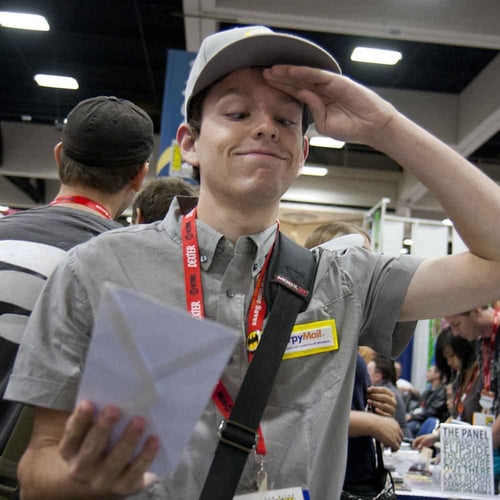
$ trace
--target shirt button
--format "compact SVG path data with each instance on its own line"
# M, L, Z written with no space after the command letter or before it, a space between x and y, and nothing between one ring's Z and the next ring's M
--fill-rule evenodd
M226 294L228 298L233 298L235 294L234 295L234 291L231 288L226 291Z
M208 258L206 255L201 255L200 258L200 262L203 263L207 262Z

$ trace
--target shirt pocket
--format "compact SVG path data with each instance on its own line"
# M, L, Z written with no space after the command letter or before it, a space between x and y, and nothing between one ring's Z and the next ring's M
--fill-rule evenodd
M324 306L309 310L298 315L295 325L302 325L331 319L335 320L339 344L338 349L289 359L282 360L268 405L272 407L294 409L304 409L309 408L333 394L333 387L343 379L343 371L352 358L352 350L357 344L351 339L347 338L343 335L345 303L345 297L339 297L336 301Z

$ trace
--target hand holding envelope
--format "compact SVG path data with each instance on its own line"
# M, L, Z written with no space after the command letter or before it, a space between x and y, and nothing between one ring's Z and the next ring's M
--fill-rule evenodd
M117 441L133 416L144 416L148 425L137 450L141 449L148 435L157 435L161 446L149 470L164 478L174 471L183 449L204 409L238 339L237 333L212 321L194 319L181 310L172 308L132 291L109 285L104 290L97 316L77 399L93 402L98 411L111 404L121 408L122 418L112 432L111 447Z

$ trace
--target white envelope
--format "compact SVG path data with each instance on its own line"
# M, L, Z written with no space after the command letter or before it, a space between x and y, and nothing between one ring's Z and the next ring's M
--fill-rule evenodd
M169 307L136 292L112 285L105 285L97 316L77 399L91 401L100 409L111 403L120 407L124 415L112 436L112 444L116 441L132 416L141 415L147 419L148 427L141 445L148 435L157 435L160 441L160 449L149 470L162 477L167 477L174 471L182 451L205 407L238 339L236 332L212 321L195 319L180 309Z

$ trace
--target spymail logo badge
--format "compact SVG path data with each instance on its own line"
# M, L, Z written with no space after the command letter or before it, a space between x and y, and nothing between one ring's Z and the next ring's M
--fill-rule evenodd
M319 321L295 326L292 331L283 359L291 359L331 351L338 350L339 346L336 324L334 319Z

